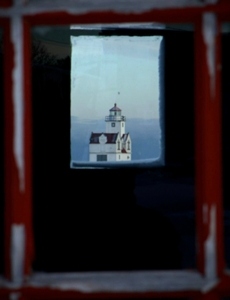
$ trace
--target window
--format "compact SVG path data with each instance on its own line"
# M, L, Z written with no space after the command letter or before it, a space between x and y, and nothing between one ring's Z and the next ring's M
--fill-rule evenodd
M107 161L107 155L97 155L97 161Z
M172 27L162 30L151 24L136 24L127 29L111 25L110 29L97 25L96 29L102 31L102 37L91 35L95 30L95 26L81 28L65 26L33 27L32 31L33 99L33 131L40 134L33 134L34 152L34 212L35 240L37 248L34 265L34 271L77 271L161 269L174 269L195 268L195 211L194 206L193 137L193 30L176 30ZM91 188L86 190L82 169L68 170L69 148L69 129L70 117L68 100L72 94L71 103L82 94L81 88L88 92L90 84L79 77L74 83L81 86L73 97L72 92L75 61L82 64L84 60L78 60L80 52L90 51L92 41L95 49L99 38L99 47L105 36L115 48L114 41L137 47L138 51L131 51L146 67L146 52L156 56L155 64L158 75L158 64L161 68L160 75L151 77L151 82L155 80L154 89L160 78L165 88L165 106L162 106L166 134L164 140L165 146L165 167L162 162L157 165L157 173L151 161L147 160L143 166L138 160L138 166L128 165L135 153L127 149L131 137L135 151L143 153L145 149L150 150L153 144L159 149L160 143L154 131L158 132L159 120L154 124L153 120L141 118L133 118L133 129L129 133L121 125L126 119L116 102L101 121L108 123L109 132L98 131L87 134L81 123L87 123L93 130L98 124L93 121L88 122L84 117L80 124L77 116L71 116L71 134L77 139L82 131L87 147L90 139L90 161L95 162L101 167L97 171L87 170L87 180ZM50 223L60 226L57 222L63 215L63 206L58 207L55 199L61 195L68 201L65 215L68 215L68 221L61 224L63 233L69 231L69 238L49 232ZM95 194L101 183L109 190L113 190L118 177L119 187L122 191L122 197L115 198L104 193L100 196L100 201L94 201ZM72 244L71 236L85 219L92 231L85 230L78 234L80 246L76 250ZM87 199L87 205L72 200L75 188L75 182L79 182L78 193L83 193ZM115 238L107 239L102 223L117 236L117 245L122 244L125 251L119 251L113 244ZM97 63L98 57L89 63L86 59L87 68L82 70L89 76ZM107 163L118 159L122 164L122 175L118 167L107 170ZM89 252L91 240L96 236L99 241L97 250ZM78 139L75 150L88 157L85 147L81 147ZM151 229L159 227L164 230L165 242L161 240L157 230ZM76 251L82 256L82 263L73 263ZM149 245L148 235L152 235L158 247ZM132 94L126 111L130 111L135 101ZM110 129L115 120L118 124L114 132ZM57 245L63 238L67 241L62 247ZM58 257L62 254L64 258L61 263L57 264ZM75 50L76 58L69 46L81 48ZM76 209L80 215L76 222L74 216ZM88 207L92 207L93 214L88 216ZM187 226L179 226L183 220L187 220ZM60 146L53 151L57 138ZM164 251L171 245L170 256ZM183 202L186 202L188 210L183 210ZM56 208L56 214L52 215L53 204ZM134 260L127 252L132 249ZM117 134L117 127L121 129L120 138ZM174 203L180 213L175 214ZM181 114L181 110L186 111L186 118ZM120 83L130 86L128 80ZM41 179L40 175L45 168L46 172ZM83 40L87 48L81 49ZM147 90L147 86L142 86L142 92ZM112 261L108 261L111 256L117 257ZM41 251L45 245L49 251ZM121 144L115 145L119 137ZM128 230L130 239L125 238ZM82 37L82 30L88 34ZM107 52L108 43L103 46ZM89 116L89 103L86 108ZM119 227L115 222L120 219ZM179 128L183 121L183 130ZM142 78L142 85L147 81ZM50 99L55 99L55 106ZM160 110L153 105L152 109ZM186 48L186 56L182 55ZM187 102L183 101L186 94ZM153 52L153 46L158 50ZM112 58L112 68L115 62ZM188 76L182 76L186 71ZM82 104L88 101L86 97ZM120 151L115 152L120 145ZM87 243L84 234L88 236ZM111 35L111 30L116 32ZM183 132L184 138L180 138Z
M5 256L4 263L5 272L1 279L0 297L4 299L20 297L27 299L106 298L138 297L157 298L224 299L230 296L230 281L229 272L225 267L222 215L221 125L221 109L220 26L215 26L229 21L230 6L227 0L211 1L166 1L138 2L134 1L121 4L117 2L99 2L94 6L88 2L83 5L68 0L60 7L60 1L32 0L28 2L9 3L10 9L0 4L0 24L4 30L4 59L7 63L4 69L4 112L6 116L4 128L4 170L5 228L4 238ZM114 24L168 22L169 28L174 22L178 23L171 31L181 32L182 39L167 38L165 48L181 43L180 52L175 51L167 52L164 80L171 82L165 92L165 138L165 166L118 169L69 169L70 153L66 146L70 140L70 103L66 99L70 85L69 71L65 72L68 62L54 66L31 66L30 55L30 30L42 24L57 24L57 20L62 24L94 24L110 22ZM195 265L180 270L165 260L165 268L153 266L160 260L155 255L150 263L152 250L159 251L163 258L169 254L176 258L181 252L174 251L169 253L168 249L177 249L175 236L170 233L173 227L157 214L153 217L145 218L146 213L142 211L139 216L145 228L154 228L156 235L159 231L159 218L167 235L157 235L166 250L163 254L159 248L144 247L141 258L136 260L130 253L136 258L139 250L135 238L129 244L129 227L120 227L121 236L115 234L117 225L133 225L131 217L137 215L121 213L120 196L109 200L106 191L109 185L111 194L117 195L114 190L122 191L122 198L133 200L133 194L147 201L148 189L156 196L160 188L170 197L180 196L186 210L188 197L192 204L195 196L196 212L186 219L186 228L178 226L180 230L190 229L189 246L193 235L196 221L196 247L195 258L189 251L185 252ZM194 40L189 33L184 35L179 23L185 22L194 24ZM148 242L154 231L143 231L136 225L140 241ZM179 90L173 82L179 81L177 75L189 85ZM174 79L172 75L173 66L180 65L175 58L180 56L185 62L182 69L174 68ZM100 234L108 223L114 224L107 236ZM88 220L92 220L91 226L87 227L85 216L81 211L88 212ZM170 221L178 217L177 206L173 205L174 212ZM116 255L106 256L108 244ZM78 267L78 273L60 273L65 270L68 262L68 271L75 271ZM30 82L32 77L42 82L40 89L36 82ZM195 60L186 58L195 49ZM111 208L112 215L104 214L105 207ZM227 169L224 168L224 187L226 187ZM82 242L66 247L70 240ZM120 270L125 268L128 272L114 272L115 266ZM148 271L134 271L141 270L143 265L150 267ZM191 87L195 86L195 106ZM130 212L127 202L122 212ZM122 258L127 266L122 268L121 260L116 257ZM80 259L72 259L77 252ZM97 272L101 268L110 272ZM185 244L187 236L181 235ZM175 259L174 264L180 263L180 259ZM85 201L79 201L81 193ZM123 246L131 244L131 249ZM226 148L223 155L226 160ZM60 222L66 215L65 222ZM57 84L61 78L62 85ZM86 225L82 232L82 224ZM133 271L133 261L136 265ZM60 274L50 274L56 271Z
M163 104L163 96L160 100L160 76L159 65L163 59L162 32L153 24L135 24L128 26L105 25L72 25L70 30L71 48L71 167L82 167L82 161L87 168L92 166L91 162L87 164L88 157L92 157L92 152L101 151L94 141L87 142L89 137L104 132L110 134L119 132L120 138L126 140L128 135L133 142L132 153L132 164L139 164L142 159L152 163L158 164L163 162L163 135L160 125L160 121L163 117L163 112L160 112L160 108ZM108 155L108 162L111 168L113 162L117 162L116 155ZM46 38L44 33L40 38L43 44ZM114 139L110 138L106 143L113 144ZM89 154L84 151L88 146ZM143 147L144 142L149 146ZM99 165L93 164L94 168ZM69 28L66 33L69 35ZM41 28L36 29L41 32ZM52 29L50 27L50 37ZM88 109L92 103L92 108ZM86 87L84 82L88 83Z
M69 43L69 28L57 27L36 27L33 31L35 42L39 34L43 36L42 43L51 47L50 37L55 36L55 52L50 50L51 64L33 63L33 122L35 131L40 133L33 136L35 146L34 157L34 173L35 240L37 247L34 270L59 271L109 270L174 269L195 268L195 215L194 208L193 137L193 31L168 29L160 32L161 40L163 35L165 45L164 56L165 65L170 64L168 68L161 71L164 79L167 92L165 96L165 144L167 149L165 159L166 166L158 167L156 171L147 160L147 166L139 163L138 170L133 168L121 170L115 169L110 170L100 168L94 172L90 169L84 177L81 169L72 171L68 170L69 124L69 68L59 62L53 63L53 56L58 54L61 62L66 57L60 57L61 51L64 47L56 37L67 33L67 50ZM94 160L101 163L117 158L127 164L131 157L127 150L128 134L123 135L122 150L115 154L116 144L116 134L93 133L90 138ZM139 24L129 30L131 37L144 35L144 40L154 40L158 30L149 25L143 29ZM122 197L114 198L113 194L108 198L107 193L102 193L99 201L95 201L95 193L102 183L109 191L113 189L116 181L122 191ZM93 229L89 232L85 229L78 233L80 245L76 250L72 244L71 236L84 220L88 221L89 227ZM55 199L61 195L68 201L65 215L68 215L68 222L57 223L63 213L63 207L60 203L59 210ZM52 241L48 229L50 222L62 227L62 232L69 232L68 237L52 234ZM103 223L117 238L117 245L123 244L124 251L120 251L113 245L114 238L106 239ZM75 189L75 182L78 182L78 194L84 194L87 199L87 205L71 199ZM154 139L154 135L149 138L143 137L138 148L147 149ZM91 240L96 236L99 241L97 250L89 252ZM108 117L108 124L114 117L114 111L121 111L115 102ZM138 131L143 120L135 120L135 131L144 136L147 130ZM82 262L73 262L76 251L83 256ZM158 234L158 226L164 230L165 242ZM150 245L148 236L152 235L158 247ZM59 146L53 153L53 146L58 138ZM57 245L63 238L67 241L62 247ZM105 149L111 146L109 153L105 161ZM64 259L57 265L57 261L62 252ZM90 184L90 190L85 188L85 178ZM187 227L177 225L187 219ZM92 207L93 215L88 215L88 207ZM55 107L50 100L50 95L55 98ZM43 169L47 169L44 177L40 178ZM170 255L164 251L171 245ZM53 204L56 208L56 215L52 214ZM77 209L79 214L78 221L74 216ZM134 260L127 252L132 249ZM45 245L49 251L39 251ZM127 30L121 40L126 41ZM182 208L185 201L187 205L187 211ZM175 214L174 203L180 213ZM108 259L112 256L117 257L112 262ZM56 117L50 125L51 115ZM186 117L181 114L181 110L186 111ZM106 142L111 139L113 147ZM125 238L128 230L130 239ZM115 223L118 218L120 221L119 226ZM179 76L174 76L176 68ZM183 121L183 131L179 128ZM184 72L188 72L188 76L183 76ZM41 118L45 126L41 127ZM83 235L88 236L87 243ZM186 56L182 55L186 48ZM63 121L57 123L55 119ZM185 94L188 99L184 101ZM184 138L180 139L183 132ZM100 178L99 182L94 178Z

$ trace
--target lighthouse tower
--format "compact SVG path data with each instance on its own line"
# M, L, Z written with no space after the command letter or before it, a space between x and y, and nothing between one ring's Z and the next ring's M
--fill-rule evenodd
M123 117L121 114L122 112L120 108L118 107L117 106L115 102L113 109L112 107L109 112L110 112L109 116L107 116L105 117L106 125L106 133L115 133L119 132L119 133L121 137L124 133L125 135L125 123L126 119L124 115Z
M126 120L125 116L122 116L122 112L120 108L115 103L113 107L109 111L109 116L105 116L106 128L105 132L97 133L92 132L90 137L89 148L89 161L95 162L98 161L131 161L131 139L129 133L125 133L125 124Z

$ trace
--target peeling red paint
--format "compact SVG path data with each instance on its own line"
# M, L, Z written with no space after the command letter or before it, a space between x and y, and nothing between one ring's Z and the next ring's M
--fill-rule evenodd
M214 224L217 239L212 242L216 252L217 275L220 283L212 286L210 292L193 291L189 290L161 292L157 291L137 293L133 292L123 292L115 293L107 292L83 294L78 291L62 291L43 287L39 288L22 285L19 289L11 286L0 288L0 299L8 299L10 293L21 293L25 299L57 299L98 298L139 298L168 297L192 297L196 299L217 299L221 296L230 296L230 276L224 270L222 205L221 132L221 108L220 91L221 75L219 66L221 62L220 52L220 21L230 21L230 1L224 0L201 6L189 8L179 8L153 9L142 12L116 12L111 10L105 11L90 11L76 15L70 12L64 11L53 12L52 9L42 13L30 13L26 8L20 12L22 15L23 37L18 37L23 39L23 72L24 76L23 87L23 99L25 107L24 132L23 146L25 151L25 191L21 191L19 176L13 151L13 136L14 118L12 73L14 68L14 61L15 49L10 38L10 17L12 13L7 7L11 5L11 1L1 0L0 7L0 24L4 29L4 35L5 63L4 67L5 85L5 132L5 140L4 144L5 156L5 277L12 280L10 252L10 233L12 224L23 224L26 234L25 259L23 271L24 279L30 275L34 250L32 219L32 126L31 99L30 40L30 27L34 25L48 24L50 25L76 23L84 24L92 23L147 22L194 23L196 27L195 39L196 43L195 49L196 55L196 109L196 193L197 215L197 235L198 249L197 254L198 270L205 275L205 258L207 254L205 250L205 243L210 237L211 208L215 206L216 224ZM207 51L202 32L202 17L205 12L214 13L217 17L217 28L215 56L215 92L214 101L211 101L211 90L206 55ZM205 204L205 211L203 216L203 208Z

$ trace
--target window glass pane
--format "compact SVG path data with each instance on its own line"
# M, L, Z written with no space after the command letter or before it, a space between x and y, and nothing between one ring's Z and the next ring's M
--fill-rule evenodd
M144 159L158 159L161 155L161 140L159 99L160 95L159 70L162 36L144 31L140 31L128 28L121 30L103 27L83 26L72 26L71 35L71 157L72 165L77 166L77 162L85 161L96 162L98 154L106 154L108 162L133 161ZM119 139L121 143L121 149L116 148ZM132 149L128 146L128 142L132 143Z
M71 72L72 60L71 51L72 45L71 40L72 32L70 27L37 27L32 30L33 46L33 159L34 226L36 253L33 269L43 271L79 271L161 269L172 269L195 268L194 164L194 155L193 66L193 31L165 28L161 30L155 29L148 36L160 36L163 42L161 80L163 80L165 104L162 108L164 117L165 165L153 168L148 165L130 168L91 168L74 169L69 167L71 158L70 136L71 120ZM110 116L108 109L114 108L114 103L106 109L106 116ZM135 36L140 36L141 29L135 28ZM101 162L106 159L103 153L98 158ZM111 112L119 114L119 110L115 109ZM122 140L119 145L117 141L117 148L122 146ZM81 82L87 88L88 82ZM102 142L107 136L101 136Z
M3 145L4 145L3 141L4 133L3 128L4 130L4 90L3 92L4 87L3 66L3 32L1 28L0 29L0 118L1 122L0 127L0 141L1 139L0 155L1 159L0 160L1 179L0 184L0 273L4 272L3 271L4 246L4 180L3 182L4 174L4 160L3 162L4 152Z
M224 184L224 229L225 247L225 251L227 266L230 267L230 199L230 193L229 182L228 177L229 179L230 158L229 160L230 146L229 138L230 128L229 116L230 108L229 103L230 91L229 87L230 69L230 61L229 57L230 45L230 23L223 24L222 43L222 90L223 112L223 166L224 178L223 176Z

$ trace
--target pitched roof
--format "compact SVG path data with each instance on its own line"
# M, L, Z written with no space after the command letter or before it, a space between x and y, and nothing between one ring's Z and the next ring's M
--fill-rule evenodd
M112 107L110 110L111 111L120 111L122 110L118 107L117 106L115 102L113 109Z
M105 137L106 135L107 140L106 144L112 144L116 143L117 137L118 137L118 133L93 133L92 131L90 138L90 144L99 144L99 137L103 134Z

